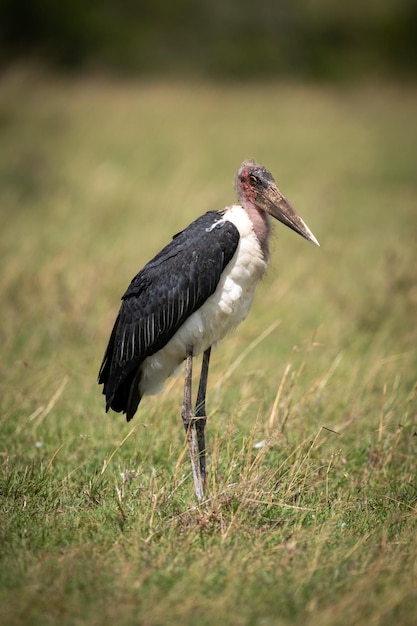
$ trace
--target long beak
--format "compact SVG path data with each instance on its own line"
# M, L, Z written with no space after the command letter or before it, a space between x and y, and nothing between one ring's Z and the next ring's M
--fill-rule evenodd
M302 219L291 206L276 186L271 187L262 194L258 194L258 202L261 195L263 208L273 217L315 245L320 246L319 242Z

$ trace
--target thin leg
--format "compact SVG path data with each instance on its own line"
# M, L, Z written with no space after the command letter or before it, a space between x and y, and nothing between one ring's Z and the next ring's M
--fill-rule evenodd
M190 453L192 468L196 497L201 502L203 495L203 484L200 469L198 447L195 429L193 427L192 402L191 398L192 390L192 352L187 352L185 370L184 398L181 415L186 432L188 446Z
M203 354L202 366L195 411L195 426L197 437L198 450L199 466L203 487L205 490L206 484L206 455L205 438L206 414L206 407L205 405L209 366L211 350L210 346Z

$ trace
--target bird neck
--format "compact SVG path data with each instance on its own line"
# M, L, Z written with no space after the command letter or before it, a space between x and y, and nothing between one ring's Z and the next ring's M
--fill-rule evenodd
M253 230L258 240L265 259L267 261L269 257L269 239L271 231L271 225L269 216L265 211L260 209L254 204L250 202L245 202L244 207L253 225Z

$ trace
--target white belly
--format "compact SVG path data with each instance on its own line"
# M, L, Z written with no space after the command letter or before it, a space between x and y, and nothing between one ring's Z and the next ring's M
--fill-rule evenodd
M186 357L187 351L192 350L194 357L220 340L247 317L257 285L265 272L266 263L257 238L253 231L252 223L243 207L235 205L229 208L223 218L233 222L240 232L240 238L238 247L232 259L226 267L215 291L198 310L191 315L163 349L145 359L141 367L142 371L140 386L140 395L151 395L159 392L166 378L173 375Z

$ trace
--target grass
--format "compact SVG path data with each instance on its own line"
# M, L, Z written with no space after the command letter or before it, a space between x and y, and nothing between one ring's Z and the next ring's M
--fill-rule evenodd
M1 336L1 515L0 622L8 625L199 624L415 625L417 592L417 391L416 116L416 88L384 85L330 88L301 85L224 86L126 83L93 79L61 80L15 73L0 79ZM265 163L321 243L317 250L283 227L277 227L268 276L260 286L249 319L213 353L208 403L209 484L206 503L197 507L179 413L182 377L169 382L158 397L145 399L134 421L127 425L119 415L105 415L96 375L121 295L133 275L170 237L202 212L234 201L232 179L241 161L249 156Z

